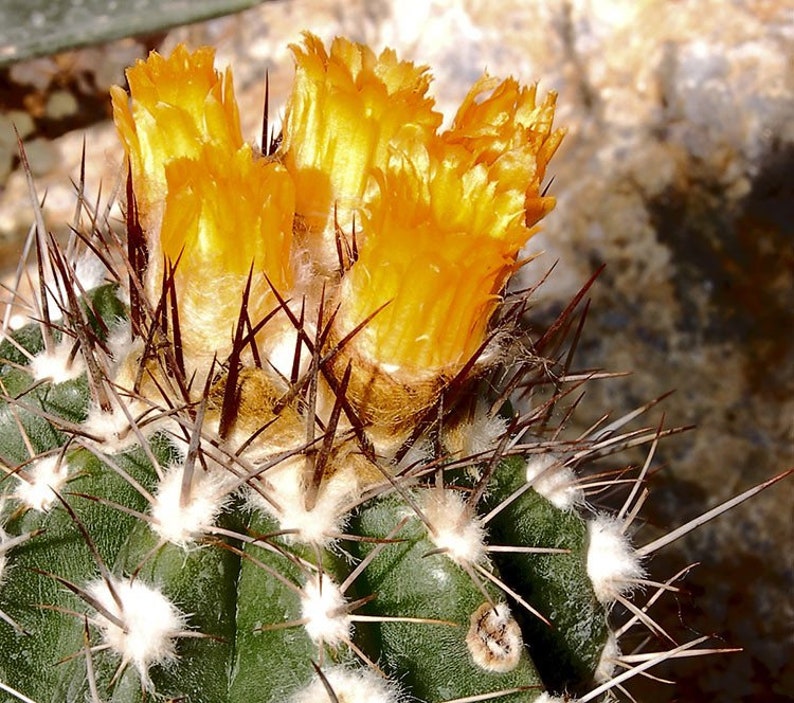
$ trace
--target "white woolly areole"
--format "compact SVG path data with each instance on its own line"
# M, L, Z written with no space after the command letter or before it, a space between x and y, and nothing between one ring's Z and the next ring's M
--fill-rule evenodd
M322 672L326 679L339 703L397 703L402 699L393 683L366 669L350 669L339 667ZM313 682L292 697L288 703L332 703L333 699L328 692L326 687L322 680L316 677Z
M462 422L453 427L444 437L445 444L454 455L464 457L473 456L481 456L495 449L499 442L506 432L506 420L498 415L492 415L488 412L488 408L478 406L475 410L473 418L467 422Z
M411 444L398 461L393 461L394 455L404 444L402 437L399 443L395 443L394 447L387 447L388 451L384 454L384 458L392 462L393 470L393 475L397 475L409 472L409 470L425 464L431 459L432 452L431 446L426 437L421 437ZM380 450L383 444L377 448Z
M107 342L107 346L110 352L111 357L117 368L121 366L131 357L139 359L144 350L145 344L142 340L137 338L133 339L130 322L126 320L122 320L110 329L110 333Z
M78 354L73 358L69 358L75 341L70 338L57 344L51 351L44 350L35 356L30 362L29 367L35 381L48 380L56 384L76 379L85 371L85 364L82 356Z
M573 470L563 465L559 457L552 454L542 454L530 457L527 462L526 469L526 479L535 491L561 510L570 510L584 502L584 491L578 484L577 477Z
M183 491L184 464L169 467L157 488L154 501L151 507L152 529L162 538L179 546L186 547L208 531L213 526L218 515L224 506L228 493L224 486L228 484L229 477L212 470L207 470L197 465L194 470L184 504L182 499Z
M444 549L446 554L457 564L471 564L480 562L485 556L486 550L484 542L485 531L478 517L465 502L459 493L451 490L428 489L422 499L422 510L432 528L429 532L430 539L440 549Z
M97 255L90 249L86 249L81 256L72 262L74 277L70 286L77 296L81 296L83 291L88 291L97 287L106 281L107 267ZM53 286L48 286L47 299L50 311L58 311L67 300L67 293L58 287L57 295Z
M588 525L589 541L587 557L587 571L599 602L605 605L611 604L621 595L631 590L634 585L632 581L642 577L644 573L639 556L627 537L622 532L623 521L608 515L597 515Z
M8 329L13 331L17 330L30 323L30 316L20 313L16 313L11 315L8 322ZM5 335L0 335L0 343L5 339Z
M576 700L568 697L560 697L554 696L546 692L543 692L533 699L532 703L574 703Z
M134 420L142 414L148 407L143 403L134 399L121 396L120 401L126 409L126 413L117 400L112 400L112 409L107 412L95 404L91 405L87 418L83 426L87 434L98 439L88 441L102 451L109 453L118 453L130 448L139 442L138 436L134 432L128 415ZM146 429L147 434L151 433L155 428L149 424Z
M304 483L306 460L300 456L285 461L264 473L266 490L272 497L274 505L266 501L255 492L251 494L256 507L263 508L278 521L280 529L292 531L284 537L289 541L326 546L334 540L333 536L340 531L347 516L347 507L359 496L360 490L358 477L354 469L343 467L331 476L324 478L314 506L307 511Z
M87 434L97 438L86 440L105 453L119 453L139 443L139 438L133 430L130 418L134 422L146 416L147 420L140 429L148 438L170 421L162 418L151 422L151 417L158 417L159 411L150 402L146 402L138 396L160 399L160 390L153 390L146 374L140 394L133 392L139 372L144 343L139 339L131 341L129 323L125 322L112 328L108 343L110 358L106 360L109 378L115 391L109 394L110 408L107 412L93 402L84 425Z
M466 637L466 645L476 665L485 671L501 673L512 671L518 664L522 655L523 639L519 625L513 617L507 604L500 603L493 606L486 601L470 616L470 627Z
M89 248L84 251L74 264L74 270L76 281L80 284L75 286L75 291L79 296L82 291L88 291L98 287L105 282L108 271L106 264Z
M87 585L86 592L107 611L122 623L122 628L99 611L93 615L93 621L102 632L103 643L120 656L124 665L131 664L138 670L143 686L150 690L152 686L148 673L150 667L176 659L175 640L185 630L185 617L164 594L140 581L112 579L113 589L118 596L122 607L117 604L107 583L102 579Z
M469 440L468 445L470 453L474 455L489 451L494 449L505 434L507 424L505 419L496 415L491 415L484 410L478 410L469 428Z
M616 670L619 657L621 653L618 643L618 641L613 632L610 631L606 642L600 656L598 664L594 673L594 681L598 684L602 684L612 679Z
M35 460L25 469L30 481L21 478L14 493L15 498L28 508L40 512L48 512L57 498L56 493L60 492L68 478L68 466L66 460L59 455L54 455Z
M345 611L346 600L338 586L326 576L314 576L303 586L301 594L302 604L301 609L302 617L305 621L304 627L312 640L317 644L324 643L333 647L350 638L352 626L349 614Z

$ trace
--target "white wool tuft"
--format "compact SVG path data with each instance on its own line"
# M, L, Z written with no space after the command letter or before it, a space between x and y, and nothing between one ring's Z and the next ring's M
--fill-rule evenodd
M127 414L134 420L139 417L147 410L148 406L138 400L121 395L119 401L111 400L112 408L108 413L95 404L90 407L87 418L83 426L87 434L97 439L86 440L102 451L108 453L119 453L139 443L138 437L134 431ZM156 428L150 423L146 428L146 435L151 434ZM121 407L121 403L125 405L126 411Z
M74 358L70 359L74 340L68 339L59 343L48 353L46 349L32 358L29 368L36 381L48 380L56 384L76 379L85 371L85 364L82 356L78 353Z
M507 424L505 419L497 415L491 415L484 409L478 408L472 421L466 428L466 438L464 450L464 455L476 456L495 449L498 443L505 433Z
M105 282L108 271L107 267L97 255L90 249L86 249L76 260L72 260L74 278L70 286L75 294L79 297L86 291L92 290ZM58 285L57 295L53 286L48 286L47 299L50 311L58 311L68 300L67 293Z
M326 546L332 542L335 535L341 530L348 513L346 509L360 494L359 480L354 468L343 467L331 476L324 478L314 506L308 511L306 507L306 491L304 487L305 457L299 456L285 461L265 473L267 492L272 495L276 507L263 499L256 492L252 493L252 500L256 507L263 508L278 521L280 530L293 531L284 537L289 541Z
M184 464L169 467L158 486L151 509L151 515L153 519L152 529L163 539L185 548L209 530L224 507L228 494L226 487L230 476L198 466L194 468L187 503L182 505L182 484L184 473Z
M317 644L324 643L334 647L350 638L352 626L349 615L345 609L346 599L337 585L330 580L326 575L319 577L315 576L308 580L302 590L302 617L305 621L305 628L311 639Z
M627 537L622 532L623 521L608 515L598 515L588 524L589 540L587 559L587 571L593 585L596 596L602 604L609 605L634 587L633 580L640 578L644 575L639 556Z
M526 479L535 491L561 510L570 510L585 502L584 491L578 484L577 477L573 470L563 465L560 458L553 454L542 454L529 457L526 467Z
M59 493L67 481L69 475L67 461L61 455L52 455L34 461L26 470L30 480L26 481L21 478L13 495L26 507L39 512L48 512L57 498L56 493Z
M295 354L298 341L298 332L290 322L284 322L281 329L271 329L272 325L267 326L268 334L264 344L264 352L271 367L281 376L287 380L291 377ZM302 343L299 364L299 373L305 373L311 362L311 355L306 345ZM308 325L303 331L313 339L314 333L312 326Z
M130 357L139 358L143 352L145 345L143 341L137 338L133 339L130 321L123 320L119 322L111 328L107 343L111 358L116 362L116 365L121 365Z
M485 531L478 517L465 502L458 492L451 490L430 489L425 492L422 502L422 510L432 528L428 536L438 548L446 550L446 554L457 564L471 564L478 563L484 558L486 551L484 542Z
M478 405L471 420L461 422L455 425L444 434L443 439L445 446L452 455L458 457L483 457L494 450L505 434L507 425L506 420L498 415L491 415L486 405Z
M12 331L20 329L31 322L29 316L21 313L13 313L9 319L8 324L8 329ZM0 334L0 343L5 338L4 335Z
M618 660L621 654L617 639L611 630L607 640L603 649L597 666L594 675L594 681L599 685L611 680L614 676L617 666Z
M139 394L133 392L139 372L144 345L141 340L130 341L130 327L128 322L112 328L108 343L110 358L105 360L108 365L108 376L115 391L109 394L110 410L106 412L94 402L90 407L84 426L87 434L97 439L86 439L100 451L110 454L122 452L140 442L132 427L130 418L134 421L146 418L140 430L148 437L170 424L175 431L179 424L166 417L161 417L163 409L154 405L161 392L152 388L145 374L143 388Z
M106 264L90 249L86 249L83 253L74 263L74 272L79 285L75 286L75 291L78 295L83 291L89 291L99 286L105 282L108 271Z
M393 683L366 669L353 669L338 667L322 672L340 703L399 703L401 696ZM320 679L316 678L312 683L292 697L288 703L332 703L333 699Z
M427 438L423 437L413 442L398 461L392 464L393 468L392 470L394 475L398 475L425 464L430 460L433 455L431 446ZM404 443L401 438L400 443L395 443L393 447L386 448L386 455L390 460L396 451L401 448Z
M151 691L152 685L148 672L151 666L161 664L176 658L175 641L185 630L185 617L162 592L137 580L123 580L114 578L111 584L121 603L120 609L106 581L100 579L88 585L85 591L107 611L122 623L122 628L99 611L93 615L93 621L102 632L104 644L121 657L123 664L131 664L138 670L144 688Z

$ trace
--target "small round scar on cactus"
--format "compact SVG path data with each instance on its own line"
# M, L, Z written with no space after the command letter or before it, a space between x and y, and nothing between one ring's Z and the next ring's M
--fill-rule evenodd
M471 624L467 636L467 645L474 661L483 669L498 672L509 671L518 665L523 644L521 630L516 620L511 616L508 606L504 603L493 605L484 602L471 616Z
M592 277L546 329L527 327L533 290L507 292L508 279L527 262L520 252L555 205L545 175L564 134L554 124L556 94L486 75L473 84L447 130L430 94L430 69L339 37L328 47L308 32L293 48L295 79L278 136L264 119L261 148L242 135L231 70L217 71L212 48L177 47L168 57L153 53L127 70L128 89L112 88L113 115L124 153L122 223L86 196L82 180L68 242L47 233L27 161L34 227L4 314L0 352L0 688L6 700L27 702L342 703L549 703L630 698L630 679L669 659L711 653L705 636L681 641L653 618L656 601L674 591L683 573L656 581L650 556L670 542L779 480L784 473L660 537L645 539L640 514L657 443L683 429L642 422L659 400L581 431L575 420L582 388L611 375L573 365ZM627 468L622 451L646 446L645 463Z

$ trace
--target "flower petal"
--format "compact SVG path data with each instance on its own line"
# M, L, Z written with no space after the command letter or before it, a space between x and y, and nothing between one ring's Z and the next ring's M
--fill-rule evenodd
M316 35L305 33L303 45L292 45L296 63L295 83L285 113L282 153L285 164L295 180L297 188L297 211L310 232L325 234L329 251L335 252L333 236L335 216L344 230L348 231L356 211L368 197L372 170L385 166L391 146L400 142L402 133L419 128L427 137L434 133L441 121L441 114L433 110L433 100L426 95L430 80L427 69L397 59L394 51L386 50L377 57L370 48L341 38L335 39L328 53Z

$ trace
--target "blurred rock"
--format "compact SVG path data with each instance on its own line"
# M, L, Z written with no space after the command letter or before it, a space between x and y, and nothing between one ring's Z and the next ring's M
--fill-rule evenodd
M96 193L102 180L108 190L122 161L113 132L107 121L110 111L108 92L110 85L124 82L124 68L147 53L147 42L125 39L100 47L94 47L18 63L0 69L0 272L13 267L31 222L28 187L22 171L14 125L19 133L41 197L46 190L45 223L55 232L62 235L68 232L75 206L75 189L72 183L79 176L83 139L87 144L86 193Z

